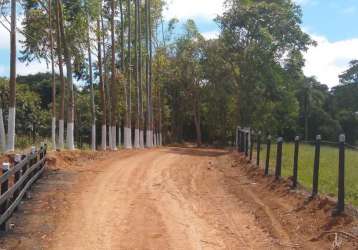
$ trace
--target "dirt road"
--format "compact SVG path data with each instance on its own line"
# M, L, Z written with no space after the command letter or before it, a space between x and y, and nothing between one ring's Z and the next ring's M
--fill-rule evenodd
M178 148L160 149L114 153L104 159L78 167L70 171L64 182L57 182L56 189L49 193L42 188L37 203L42 204L47 201L43 211L47 216L47 220L41 219L40 212L28 219L33 227L25 226L21 227L1 243L9 249L72 249L76 250L87 249L102 250L119 249L267 249L329 249L331 244L330 240L309 241L326 225L322 221L327 219L327 212L319 201L310 207L298 210L301 201L283 192L268 196L270 192L269 183L257 184L250 173L243 171L234 154L221 150ZM12 240L17 237L23 240L15 244ZM305 219L314 210L315 216ZM44 224L50 227L43 231ZM322 207L317 213L317 206Z

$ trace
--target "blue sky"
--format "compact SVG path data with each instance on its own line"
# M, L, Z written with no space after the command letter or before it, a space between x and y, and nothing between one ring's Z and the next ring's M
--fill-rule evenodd
M354 37L358 37L358 30L355 25L358 23L358 0L312 0L310 1L303 1L302 7L304 12L303 21L303 26L310 32L323 35L329 39L332 42L349 39Z
M303 7L303 21L302 28L314 38L318 42L318 46L310 49L305 55L306 63L304 70L306 75L311 76L316 76L318 80L332 87L338 84L338 75L346 69L350 60L354 59L358 59L358 28L355 27L358 23L358 0L294 0ZM208 38L213 38L217 36L219 32L218 27L212 20L224 11L223 4L224 0L167 0L168 4L164 14L166 20L176 17L183 22L189 18L194 19L203 35ZM4 28L0 27L0 76L7 76L9 71L9 37L8 33ZM43 63L34 62L27 66L18 62L18 74L35 73L41 71L48 71L47 66Z

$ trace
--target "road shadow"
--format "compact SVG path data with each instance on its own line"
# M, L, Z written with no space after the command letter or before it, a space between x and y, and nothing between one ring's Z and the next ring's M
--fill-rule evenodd
M182 155L196 156L209 157L217 157L225 155L230 154L230 151L221 149L207 148L186 147L185 147L168 147L167 149L170 153Z

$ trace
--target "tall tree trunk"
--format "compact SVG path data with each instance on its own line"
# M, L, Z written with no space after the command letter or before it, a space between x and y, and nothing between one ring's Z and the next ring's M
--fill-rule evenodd
M124 146L127 150L132 148L132 118L131 120L132 114L132 103L131 99L132 93L132 82L131 84L132 78L132 71L131 48L132 44L131 37L131 0L127 0L127 4L128 30L128 63L127 67L128 81L127 93L126 114L125 120L124 139Z
M72 67L71 56L67 39L65 35L64 22L64 17L62 8L63 8L62 4L62 0L58 0L58 3L60 18L59 17L60 23L60 27L62 42L64 49L64 55L66 63L67 74L67 78L69 93L68 117L67 126L67 146L69 150L73 150L75 149L74 140L74 91L73 86Z
M88 26L87 38L88 50L89 70L89 77L91 93L91 118L92 122L91 137L91 148L94 152L96 149L96 125L95 106L95 99L93 81L92 61L91 47L90 34L90 19L89 17L87 18Z
M146 118L146 147L152 147L151 130L152 132L151 125L151 110L150 99L149 74L149 36L150 32L149 31L149 0L145 0L145 10L146 16L145 14L146 20L146 70L146 103L147 107Z
M138 36L139 56L139 92L140 112L140 147L144 149L144 117L143 96L143 89L142 91L143 85L143 76L142 72L143 68L142 61L143 61L142 44L142 23L141 4L141 0L138 0Z
M136 148L140 148L140 101L139 82L140 82L139 77L139 55L138 50L139 30L139 0L135 0L135 51L136 71L136 115L135 134L134 147Z
M101 28L100 19L98 19L97 22L97 32L98 52L98 62L99 82L100 93L101 103L102 112L101 125L101 148L102 150L106 150L107 146L107 127L106 123L107 117L107 111L106 100L105 87L103 79L102 57L102 49L101 42L102 44L101 37Z
M149 108L150 114L150 124L151 132L150 130L151 143L153 143L154 129L154 118L153 99L153 85L152 81L153 77L152 72L152 66L153 62L152 61L153 55L152 36L152 26L151 7L151 0L148 0L148 22L149 30L148 34L149 38L149 94L150 106L149 104L150 110Z
M50 47L51 59L52 79L52 132L52 141L53 149L56 150L56 99L56 81L55 76L54 55L54 46L52 26L52 0L49 0L48 3L49 26L49 33Z
M120 33L120 46L121 48L120 53L121 53L120 68L121 73L124 77L125 71L125 47L124 36L125 26L124 19L123 4L123 0L119 0L120 14L120 20L121 24ZM121 147L122 145L122 122L119 116L118 119L118 146ZM125 100L125 106L127 103L127 88L126 83L123 78L123 85Z
M5 152L6 150L6 136L4 123L3 114L3 109L1 105L0 107L0 142L1 152Z
M7 151L15 151L15 132L16 110L16 0L11 0L11 19L10 42L11 49L10 54L10 80L9 84L10 92L10 103L9 107L8 128L8 140Z
M108 123L107 121L108 129L108 145L111 150L112 148L112 127L111 129L112 121L112 115L111 100L110 89L110 85L108 77L108 75L107 54L105 40L105 33L103 15L101 16L102 34L103 54L103 58L104 58L103 62L104 72L104 80L106 93L107 99L106 97L107 104L106 102L107 108L107 113Z
M117 82L117 72L115 60L115 51L116 47L115 34L115 26L114 22L115 14L115 0L111 0L111 68L112 72L111 77L111 94L112 108L111 106L112 112L112 121L111 125L112 137L111 149L116 150L116 133L117 113L117 100L118 96L117 85L116 80Z
M57 47L58 65L59 69L61 86L60 89L60 103L59 124L59 128L58 145L59 149L64 149L64 129L65 107L65 97L66 85L64 76L63 65L63 61L62 54L63 54L61 37L59 15L59 8L56 1L56 33Z
M158 85L158 117L159 115L158 120L159 118L158 124L158 128L159 146L161 146L163 145L162 136L162 107L161 90L159 84Z

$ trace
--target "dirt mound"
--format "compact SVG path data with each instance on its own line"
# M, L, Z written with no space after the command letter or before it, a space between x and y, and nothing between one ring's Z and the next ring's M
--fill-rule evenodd
M48 161L48 167L53 168L61 169L62 168L69 168L80 167L85 166L89 164L89 162L97 160L104 160L107 158L112 157L110 156L116 152L104 152L96 151L98 152L86 151L82 151L76 150L74 151L62 151L50 152L47 157Z
M297 238L302 237L306 240L314 242L318 239L324 238L330 242L335 242L337 237L340 239L345 238L345 249L357 249L357 241L354 235L357 235L358 221L356 217L350 212L351 208L347 208L347 213L338 217L332 217L332 212L336 205L335 200L330 197L324 195L320 195L311 200L310 196L310 192L302 187L297 190L291 190L292 180L289 178L276 181L274 176L265 177L263 169L259 169L251 164L244 158L236 154L232 156L232 167L238 168L240 172L245 174L249 179L252 184L255 196L259 198L261 202L272 209L274 216L278 220L280 225L285 225L285 230L291 235L296 235ZM260 209L255 211L257 218L275 235L276 233L272 221L269 217L272 216L264 209ZM343 237L350 235L354 237ZM253 198L248 195L248 199ZM249 201L251 204L256 202Z

